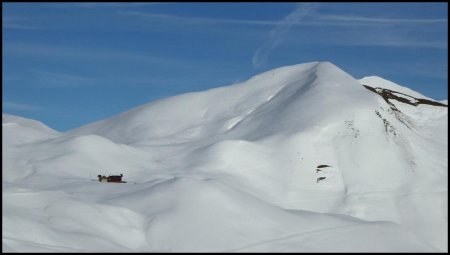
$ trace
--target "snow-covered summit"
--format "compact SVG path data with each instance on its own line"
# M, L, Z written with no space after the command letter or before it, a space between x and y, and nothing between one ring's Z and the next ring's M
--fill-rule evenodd
M163 140L172 137L183 137L187 139L198 139L196 133L200 132L209 136L226 134L227 138L232 136L250 140L257 139L256 134L265 132L264 136L288 130L297 131L308 123L328 119L324 116L333 116L338 115L347 107L353 108L357 105L377 104L373 96L348 74L329 62L314 62L279 68L257 75L246 81L230 86L213 89L207 91L185 94L149 103L135 108L109 119L90 124L71 131L66 135L97 134L119 143L134 144ZM305 114L296 118L292 118L296 111L307 109L313 109L314 114Z

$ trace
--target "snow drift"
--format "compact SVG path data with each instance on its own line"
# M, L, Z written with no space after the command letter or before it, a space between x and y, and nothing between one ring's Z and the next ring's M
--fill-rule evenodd
M181 251L185 252L258 251L420 252L448 250L447 203L448 182L447 105L379 77L368 77L357 80L329 62L314 62L270 70L238 84L206 91L185 94L152 102L117 115L64 133L59 133L38 122L3 114L3 249L7 251ZM96 175L123 173L127 184L100 183L94 180Z

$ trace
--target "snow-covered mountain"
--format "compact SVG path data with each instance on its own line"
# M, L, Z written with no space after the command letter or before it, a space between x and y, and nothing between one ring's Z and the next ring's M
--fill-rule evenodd
M3 114L3 250L8 251L274 251L316 252L321 251L448 251L448 181L448 124L448 108L445 101L438 102L410 89L375 76L357 80L329 62L314 62L275 69L253 77L245 82L202 92L190 93L155 101L106 119L60 134L38 122ZM122 174L127 184L101 183L95 180L98 174Z

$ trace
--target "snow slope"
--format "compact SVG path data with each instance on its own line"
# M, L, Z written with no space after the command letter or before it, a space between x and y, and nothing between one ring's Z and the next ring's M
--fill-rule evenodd
M448 181L447 106L421 103L434 101L406 88L378 77L368 77L357 80L329 62L313 62L270 70L238 84L206 91L185 94L152 102L117 115L64 133L58 133L29 120L3 115L3 209L3 249L10 251L216 251L330 251L395 252L448 251L448 216L447 203ZM97 174L117 174L124 173L125 185L95 182ZM407 104L406 99L419 104Z

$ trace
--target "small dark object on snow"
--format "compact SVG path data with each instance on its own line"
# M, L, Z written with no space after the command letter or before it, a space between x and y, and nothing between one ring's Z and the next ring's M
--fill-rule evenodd
M98 178L99 182L108 182L123 183L127 183L123 181L122 180L123 174L119 174L121 175L111 175L107 177L107 176L98 175Z
M322 180L327 178L325 177L321 177L317 178L316 184L317 183Z

